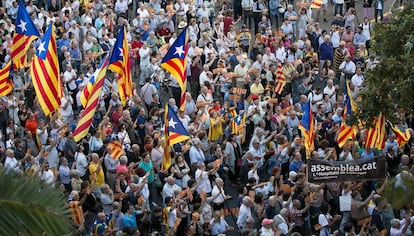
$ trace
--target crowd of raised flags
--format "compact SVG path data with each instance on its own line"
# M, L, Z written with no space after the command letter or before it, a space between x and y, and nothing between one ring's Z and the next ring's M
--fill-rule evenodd
M316 184L307 182L306 160L311 158L332 161L349 161L383 154L389 166L389 175L397 178L396 187L405 188L405 181L413 180L413 126L401 116L401 124L394 126L380 113L369 129L359 120L356 125L350 122L358 111L357 105L358 93L351 79L345 79L334 65L317 68L320 51L312 46L313 31L297 37L296 43L288 34L299 36L295 24L302 19L288 5L286 13L277 12L277 26L284 17L280 32L273 33L274 25L260 31L253 40L248 26L243 25L237 35L235 29L228 29L229 34L220 39L222 31L211 33L215 39L202 46L198 40L190 41L191 34L200 29L198 25L179 21L176 25L184 24L173 34L159 37L165 41L166 36L173 38L151 56L149 61L156 58L159 62L140 69L133 56L138 48L132 48L130 28L122 22L111 47L100 56L95 71L90 73L85 85L79 92L80 109L74 122L66 124L61 121L62 98L66 96L59 65L56 26L50 22L42 36L38 31L23 2L19 1L9 60L0 71L0 97L6 97L7 124L2 130L6 148L4 165L7 171L36 173L49 184L61 183L65 193L69 195L68 203L76 228L81 235L136 235L157 232L163 235L287 235L334 234L350 235L362 226L361 234L376 235L371 230L386 228L391 235L402 235L407 232L403 220L394 219L388 222L381 218L378 225L358 225L359 218L355 218L356 207L364 212L371 207L372 223L381 212L372 213L372 209L386 211L384 199L379 190L375 197L370 195L370 190L378 190L382 180L356 181L352 183ZM25 116L25 104L12 100L14 72L28 68L37 103L46 119L37 119L38 111L32 110L31 118L24 119L23 132L18 133L13 122ZM174 4L175 11L168 7L168 14L182 20L183 15L174 15L182 11L194 11L199 21L212 13L220 27L239 27L233 23L233 16L216 16L217 1L179 1ZM327 76L331 70L335 72L344 90L332 92L339 98L333 103L321 85L308 88L308 74L315 85L322 78L324 87L328 82ZM262 1L242 0L240 17L251 18L249 11L255 12ZM108 69L116 74L115 85L107 104L103 99ZM134 83L133 71L143 72L149 68L153 69L141 90ZM341 212L338 205L339 196L352 196L354 207L350 212ZM310 3L297 4L316 11L327 6L324 1L316 0ZM275 62L262 62L266 48L275 56ZM363 47L356 49L347 44L347 54L366 53ZM158 93L150 94L153 100L149 105L145 94L149 87ZM327 38L321 31L315 40L321 45ZM335 216L337 224L329 223L331 214L342 214L342 220ZM123 0L116 0L115 13L127 2ZM30 62L27 57L31 45L35 45L35 52ZM231 209L226 201L232 197L239 198ZM316 101L317 91L324 90L323 99ZM167 72L165 78L156 77L161 69ZM336 60L336 51L331 56L335 62L341 64L344 58ZM144 5L140 1L138 11L145 15ZM254 16L254 24L266 25L261 20ZM163 89L168 90L167 102L161 95ZM329 33L334 37L339 29L333 27ZM316 76L306 68L313 71L316 67L321 74ZM223 9L231 13L232 7L224 4ZM194 82L201 90L193 94ZM322 110L328 103L332 108L329 112ZM140 29L140 36L148 36L146 30ZM305 92L298 94L299 86L306 87ZM406 230L400 234L397 222ZM100 110L103 105L108 111L103 115ZM315 27L308 18L307 27ZM170 77L170 84L160 84L165 81ZM218 67L220 60L226 67ZM366 203L358 195L361 191ZM200 84L202 76L207 83ZM201 41L204 34L198 31ZM276 14L274 9L270 9L270 14ZM212 42L216 48L207 47ZM151 0L150 5L160 2ZM172 24L173 20L162 23ZM211 53L203 55L203 50Z

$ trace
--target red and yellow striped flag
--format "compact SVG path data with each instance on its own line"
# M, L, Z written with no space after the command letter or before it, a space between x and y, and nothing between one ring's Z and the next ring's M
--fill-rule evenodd
M129 51L127 39L127 32L125 26L122 26L119 32L112 52L109 61L109 65L108 69L118 74L119 75L118 80L118 90L120 97L122 105L125 106L127 98L133 95L132 79L131 72L131 64L129 56Z
M168 51L162 60L160 66L169 72L177 81L180 87L181 91L180 110L184 111L186 102L185 101L185 95L187 88L187 78L186 74L188 58L187 59L188 49L188 38L187 27L185 27Z
M13 90L13 82L11 77L10 74L13 69L13 66L10 59L9 61L5 67L0 70L0 97L6 96L12 92Z
M365 147L375 148L380 150L384 148L385 142L385 135L386 131L385 126L385 117L382 113L375 119L374 123L374 127L369 129L366 134L365 145Z
M112 159L117 160L121 157L123 153L122 146L121 142L118 140L114 141L113 141L108 144L109 150L109 155L110 155Z
M15 68L19 69L26 67L27 62L26 53L29 48L32 41L40 36L40 35L35 25L31 19L22 1L18 0L18 10L17 14L15 32L13 38L11 53L11 57Z
M105 76L107 71L109 61L107 56L104 56L103 60L97 69L99 71L96 78L95 83L93 86L92 92L89 98L86 106L82 113L77 125L73 133L75 142L77 142L87 135L88 132L94 118L95 113L98 106L103 85L104 85Z
M342 148L347 142L348 140L352 140L356 138L357 128L355 125L349 125L347 124L347 120L356 110L356 104L351 94L348 81L345 81L344 92L345 97L344 106L343 117L341 125L337 139L338 146Z
M278 62L278 65L276 73L275 88L275 92L280 95L281 94L283 90L285 85L286 85L286 79L284 75L282 66L280 62Z
M54 27L53 24L50 24L44 35L41 43L36 52L32 61L30 73L31 73L33 85L39 102L45 114L48 115L57 110L60 106L62 97L64 96L61 83L57 51Z
M393 127L392 128L396 136L396 139L398 143L399 147L403 147L409 140L411 138L410 129L406 129L405 132L403 132L397 128Z

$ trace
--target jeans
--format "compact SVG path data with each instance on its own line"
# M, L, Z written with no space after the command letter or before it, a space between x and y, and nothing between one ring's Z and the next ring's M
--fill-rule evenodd
M342 16L343 14L343 4L335 4L334 9L334 15L339 14Z
M380 17L380 21L383 21L383 9L375 9L375 22L377 22L378 18L378 13Z

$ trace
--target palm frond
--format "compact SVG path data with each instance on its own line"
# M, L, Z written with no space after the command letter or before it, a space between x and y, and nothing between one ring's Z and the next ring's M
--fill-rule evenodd
M21 175L8 174L1 168L0 173L0 235L14 235L23 234L38 235L45 233L48 235L62 235L70 232L70 213L66 206L64 197L59 189L45 186L40 179Z

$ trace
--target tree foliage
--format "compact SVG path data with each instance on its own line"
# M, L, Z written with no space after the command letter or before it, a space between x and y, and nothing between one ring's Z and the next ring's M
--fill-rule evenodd
M358 105L361 111L359 115L361 119L370 122L381 112L386 115L386 118L392 121L394 120L393 114L397 106L403 108L408 112L412 112L414 107L414 15L414 5L412 4L402 9L394 11L386 22L375 25L372 33L370 55L374 54L379 62L375 69L368 71L365 75L365 88L361 90L361 100Z
M45 186L41 180L37 178L33 178L23 175L16 175L6 174L4 169L0 169L0 235L40 235L44 233L48 235L63 235L70 232L70 214L65 204L65 200L60 190L56 188L52 188Z

